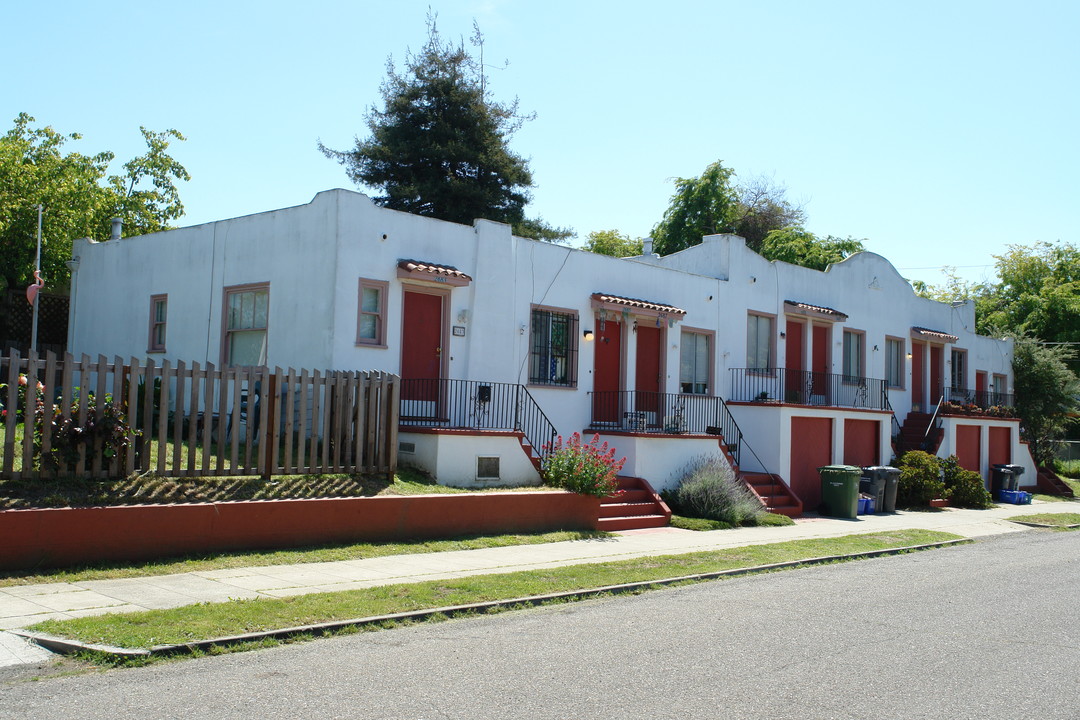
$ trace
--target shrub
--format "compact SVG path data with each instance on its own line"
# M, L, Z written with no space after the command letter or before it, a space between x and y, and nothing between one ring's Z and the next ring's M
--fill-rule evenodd
M19 374L17 384L15 411L17 422L23 422L25 418L28 377L24 374ZM0 382L0 420L6 420L9 409L4 405L8 398L8 385ZM44 406L44 386L40 381L36 383L35 402L35 412L42 413Z
M955 455L948 458L939 462L942 472L942 479L947 490L952 505L960 507L984 509L992 506L992 497L985 487L982 477L977 473L961 467Z
M674 512L690 517L721 521L733 525L757 525L760 517L766 513L757 498L737 479L733 470L725 460L715 456L705 456L685 466L681 479L676 487L663 493L664 498Z
M1067 460L1055 459L1054 464L1055 472L1059 475L1070 478L1080 478L1080 460Z
M941 470L938 458L923 451L911 451L904 454L900 460L899 467L901 471L898 488L897 503L900 507L928 506L933 499L947 496L947 490L941 479Z
M119 454L122 463L124 459L123 453L129 451L129 437L141 435L140 431L133 431L127 423L122 408L111 400L110 394L105 396L100 419L96 418L96 400L92 394L86 399L87 415L85 425L78 425L79 399L72 400L69 419L63 418L61 407L54 404L51 422L51 447L49 452L41 455L42 468L55 471L65 465L72 466L77 462L84 447L86 459L92 458L94 443L100 438L102 455L106 463L114 456ZM35 429L35 450L41 453L42 443L41 411Z
M626 459L615 460L615 448L609 448L606 442L598 446L600 436L596 435L587 443L583 443L579 433L575 433L565 442L560 435L554 445L544 445L544 451L551 451L543 462L541 474L546 484L580 494L601 497L612 495L617 489L617 476Z

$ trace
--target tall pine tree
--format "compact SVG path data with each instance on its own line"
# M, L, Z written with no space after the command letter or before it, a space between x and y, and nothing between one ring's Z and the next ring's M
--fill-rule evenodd
M428 17L428 40L418 54L408 53L401 72L389 59L387 77L380 89L384 107L370 109L365 119L371 136L357 139L354 149L340 152L319 144L320 151L343 164L349 177L357 184L382 191L373 200L384 207L469 225L479 217L512 224L518 234L550 240L564 239L571 233L548 226L539 219L526 219L524 211L533 182L526 160L510 151L508 141L526 118L517 115L518 103L502 104L487 98L482 64L462 44L445 43L438 33L434 17ZM478 31L473 42L483 42Z

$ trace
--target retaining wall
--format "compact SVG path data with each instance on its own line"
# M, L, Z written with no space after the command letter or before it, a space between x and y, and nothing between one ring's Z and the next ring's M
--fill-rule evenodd
M201 552L267 549L365 541L395 541L451 537L464 535L539 532L561 529L595 529L599 512L599 499L559 491L531 492L225 502L219 503L12 510L0 511L0 570L59 567L95 562L148 560Z

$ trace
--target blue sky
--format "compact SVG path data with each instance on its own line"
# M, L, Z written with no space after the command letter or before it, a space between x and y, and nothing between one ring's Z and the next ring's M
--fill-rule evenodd
M612 228L637 236L646 236L668 206L674 176L694 176L718 158L742 177L765 175L786 186L790 199L805 202L811 231L867 239L867 248L890 258L906 277L938 282L937 265L955 265L970 280L991 276L993 256L1010 244L1078 240L1074 212L1080 193L1080 92L1080 2L926 2L693 2L637 3L487 1L433 2L444 37L468 37L475 18L485 35L491 92L496 99L520 98L521 110L537 114L512 140L512 149L529 159L537 186L528 212L579 233ZM138 127L178 129L189 138L173 151L193 176L181 189L187 225L304 203L323 188L352 187L341 166L321 156L315 143L346 150L365 129L363 112L376 101L388 58L423 45L428 2L116 2L90 3L61 0L42 7L16 2L5 9L6 38L0 50L0 121L5 129L21 110L65 133L80 131L85 139L68 147L86 152L113 150L119 163L143 151Z

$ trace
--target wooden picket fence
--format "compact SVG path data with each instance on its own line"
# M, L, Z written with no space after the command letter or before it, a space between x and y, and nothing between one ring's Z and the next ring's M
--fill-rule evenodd
M344 473L394 473L397 461L400 378L386 373L254 368L217 368L212 364L147 361L81 357L65 354L62 359L50 352L42 360L32 353L24 359L13 349L0 359L1 407L7 410L0 422L0 479L39 478L53 476L102 478L127 476L135 472L152 472L161 476L233 476ZM130 428L126 450L112 453L99 433L90 433L94 440L78 443L66 459L56 460L61 425L83 428L100 424L110 411L123 417ZM39 384L43 415L56 421L39 423L39 436L36 440L32 422L34 389ZM30 402L25 424L15 417L21 375L26 377L26 394Z

